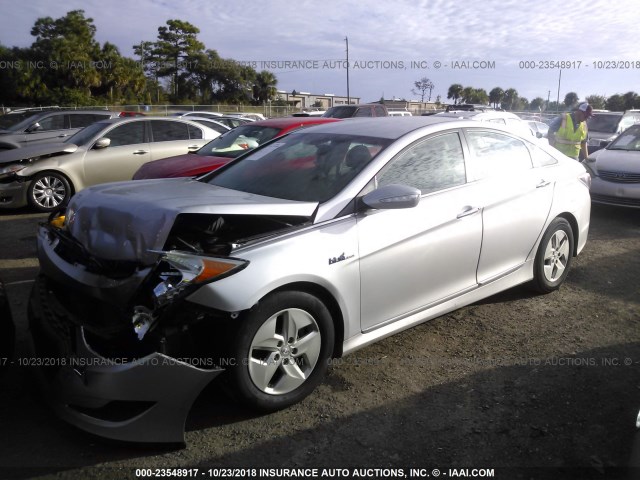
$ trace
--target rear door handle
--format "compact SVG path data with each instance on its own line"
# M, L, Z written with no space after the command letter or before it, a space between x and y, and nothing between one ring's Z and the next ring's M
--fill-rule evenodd
M536 188L542 188L547 186L552 182L547 181L543 179L536 185Z
M465 209L460 213L457 216L458 219L472 215L477 214L480 210L480 208L476 207L465 207Z
M68 134L62 134L57 136L59 137L57 138L63 138L68 136Z
M149 151L145 150L137 150L132 153L135 155L141 155L149 153Z

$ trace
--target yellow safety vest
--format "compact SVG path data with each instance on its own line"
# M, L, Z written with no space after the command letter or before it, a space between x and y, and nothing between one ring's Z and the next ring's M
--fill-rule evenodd
M574 130L573 120L568 112L562 120L561 125L555 135L555 148L571 158L578 159L579 157L581 143L587 139L587 129L586 122L581 122L576 130Z

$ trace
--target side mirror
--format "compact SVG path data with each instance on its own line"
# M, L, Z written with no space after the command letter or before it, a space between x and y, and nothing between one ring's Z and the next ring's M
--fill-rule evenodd
M604 140L600 141L600 145L599 143L600 148L604 148L611 142Z
M374 209L399 209L412 208L419 204L421 196L420 190L404 185L393 184L381 187L367 194L362 197L362 202L367 206Z
M98 139L95 143L93 148L96 149L102 149L106 148L110 146L110 139L105 137Z
M41 125L40 124L36 122L28 127L25 131L28 133L31 133L41 129Z

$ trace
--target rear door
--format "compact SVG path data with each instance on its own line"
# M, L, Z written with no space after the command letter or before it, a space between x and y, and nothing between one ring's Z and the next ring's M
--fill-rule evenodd
M187 154L191 150L196 150L208 141L203 139L203 130L200 128L185 122L165 120L151 120L151 154L152 160L156 160L169 157Z
M542 231L549 213L553 197L554 179L552 171L544 169L534 168L529 148L525 142L506 133L495 131L469 128L464 131L471 151L470 174L479 187L483 226L482 247L477 270L477 280L480 285L509 273L523 264Z

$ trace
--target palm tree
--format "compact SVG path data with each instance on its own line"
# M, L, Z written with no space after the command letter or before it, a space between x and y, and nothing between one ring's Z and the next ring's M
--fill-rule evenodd
M449 87L447 97L449 99L453 99L456 104L458 100L462 95L464 88L462 85L458 84L453 84Z
M273 73L265 70L263 70L256 75L255 82L253 88L253 96L257 103L263 103L274 98L277 92L276 86L277 84L277 79Z
M513 110L514 106L514 104L518 102L519 97L518 92L513 88L509 88L511 89L507 89L504 93L504 100L503 104L505 104L506 105L508 110Z
M501 102L504 97L505 93L500 87L494 87L489 93L489 100L493 105L496 109Z

